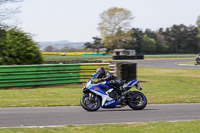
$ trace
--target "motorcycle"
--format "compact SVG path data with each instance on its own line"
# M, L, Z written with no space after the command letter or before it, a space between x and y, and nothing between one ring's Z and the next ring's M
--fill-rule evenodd
M199 65L200 63L200 53L196 58L196 64L194 65Z
M119 95L111 86L107 86L106 83L106 81L98 84L93 82L92 80L94 80L96 76L96 74L93 74L93 75L83 87L82 90L84 94L83 95L80 100L80 103L83 108L88 111L97 111L100 107L105 108L119 108L123 107L127 105L134 110L141 110L145 108L147 104L147 99L145 95L143 93L139 92L140 90L141 92L142 88L139 84L139 81L137 80L133 80L129 82L125 85L123 87L124 91L123 93ZM134 87L139 91L129 91L129 90Z

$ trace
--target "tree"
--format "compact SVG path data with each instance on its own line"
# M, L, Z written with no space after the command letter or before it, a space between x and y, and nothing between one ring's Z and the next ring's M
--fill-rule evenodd
M185 44L184 42L183 49L184 53L199 53L200 51L200 41L198 37L199 32L197 27L190 25L191 26L187 27L186 37L187 36L185 39Z
M104 46L101 42L101 38L97 37L93 37L94 40L93 43L88 42L84 44L86 50L87 49L92 49L94 52L96 50L97 53L99 53L100 48L104 48Z
M131 35L132 39L129 43L129 46L127 46L131 49L135 49L137 51L135 52L139 54L140 52L141 54L141 45L143 37L143 31L138 28L133 28L132 31L133 29L133 33Z
M144 36L143 34L143 40L141 46L141 52L144 53L150 54L155 53L156 47L156 43L154 39L149 37L145 34Z
M7 31L1 29L0 48L0 65L14 65L33 64L40 64L43 62L42 57L40 53L39 49L36 43L34 43L29 35L15 28Z
M129 34L128 31L130 31L130 23L133 18L132 14L129 10L122 8L113 7L105 11L101 14L100 13L100 18L101 20L99 24L98 23L98 28L100 32L101 36L101 37L103 40L103 44L110 49L113 50L114 46L116 41L117 35L122 34L126 39ZM123 40L122 36L120 39L121 40ZM127 33L127 35L124 34Z
M156 35L156 41L155 39L156 43L156 53L160 53L158 54L163 53L168 53L169 51L169 45L168 47L167 43L165 39L165 36L163 34L163 29L161 28L155 33Z
M53 52L54 50L54 48L50 45L44 48L44 52Z
M110 50L112 50L118 48L118 49L123 48L130 48L129 46L130 42L132 39L131 35L132 35L134 31L132 30L131 30L127 32L125 32L120 29L118 29L118 31L113 35L112 35L105 37L103 42L105 47Z
M0 0L0 25L1 27L5 25L5 21L10 19L12 18L13 20L14 15L20 12L19 7L13 7L12 5L12 8L7 8L3 5L10 3L15 3L24 1L22 0ZM16 24L16 21L15 22Z
M85 49L87 50L88 49L92 49L90 50L95 51L96 46L92 43L90 42L86 42L84 45Z
M198 36L200 39L200 16L198 16L196 24L197 24L199 33Z
M168 48L169 48L166 43L163 33L163 29L161 28L157 31L153 31L150 29L146 29L144 33L145 34L149 37L155 40L156 44L155 54L156 53L166 53L168 52Z
M198 31L197 27L193 26L190 26L188 27L182 24L180 25L174 25L171 27L166 29L165 33L164 31L165 39L169 45L169 49L171 53L198 53L200 51L199 40L197 37L198 33Z

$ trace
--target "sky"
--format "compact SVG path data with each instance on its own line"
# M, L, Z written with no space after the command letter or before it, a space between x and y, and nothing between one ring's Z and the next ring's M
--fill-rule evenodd
M200 0L25 0L20 3L21 8L21 12L18 16L19 21L20 19L21 24L17 25L24 31L32 34L33 38L36 42L53 41L67 40L71 42L83 42L92 41L92 37L96 36L100 37L100 33L97 28L100 21L100 14L104 11L112 7L124 8L131 11L134 17L131 26L135 28L139 28L144 30L147 28L151 29L155 31L162 27L163 28L170 27L175 24L195 25L197 18L200 14Z

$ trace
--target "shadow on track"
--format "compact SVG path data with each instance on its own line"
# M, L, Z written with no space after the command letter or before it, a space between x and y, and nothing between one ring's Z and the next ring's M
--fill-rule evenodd
M103 109L96 111L99 112L104 112L117 111L144 111L157 110L161 110L159 109L146 109L140 110L126 109L120 109L112 108L114 109L110 108L112 109Z

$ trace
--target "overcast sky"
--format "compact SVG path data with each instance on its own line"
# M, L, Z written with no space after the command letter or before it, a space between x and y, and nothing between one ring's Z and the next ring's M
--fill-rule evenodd
M112 7L116 7L123 8L130 10L135 18L132 23L132 27L144 29L149 28L153 30L157 30L161 27L164 28L169 27L175 24L195 25L197 18L200 14L200 0L25 0L21 4L21 12L18 16L21 22L19 26L26 32L33 34L33 39L38 42L43 41L53 41L66 40L74 42L87 41L92 41L92 37L96 36L100 36L97 27L100 21L99 17L102 12Z

